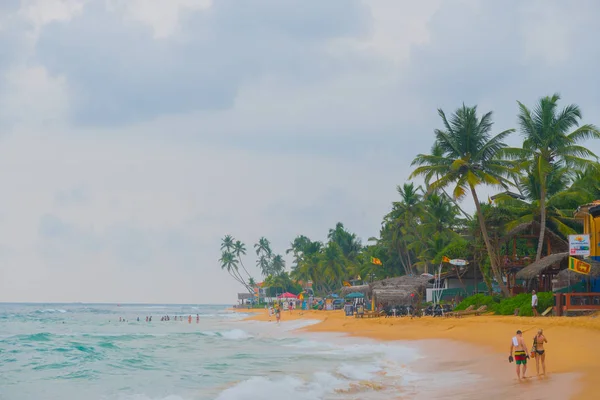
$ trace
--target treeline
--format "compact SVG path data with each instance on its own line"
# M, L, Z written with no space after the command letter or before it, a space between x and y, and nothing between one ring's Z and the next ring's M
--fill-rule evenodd
M283 256L272 254L269 241L262 237L255 246L257 265L265 278L266 286L278 286L284 290L301 290L295 282L311 280L316 293L325 294L339 289L345 281L355 280L370 281L398 275L431 272L444 256L469 259L480 269L489 288L495 282L507 297L509 292L503 283L499 262L506 249L499 245L502 236L519 225L536 221L541 227L536 246L519 243L519 254L528 253L537 261L543 256L546 227L562 238L581 231L578 221L572 216L578 206L600 198L600 167L596 155L584 145L587 140L600 138L600 131L592 124L581 124L582 115L578 105L557 106L560 98L557 94L540 99L531 109L518 101L518 131L523 139L521 147L511 149L505 140L517 130L512 128L493 134L492 112L478 115L476 107L461 106L449 117L440 109L441 127L434 130L434 140L429 154L418 154L412 162L413 170L409 178L422 177L423 185L408 182L398 186L398 198L392 204L390 212L383 217L380 234L364 243L341 223L330 229L325 241L315 241L302 235L295 238L286 251L294 256L289 273L285 267ZM244 267L240 256L245 254L245 245L226 235L222 245L221 267L252 292L255 283ZM479 199L478 190L482 185L496 187L500 193L493 198ZM468 193L473 199L476 211L473 215L466 213L459 203ZM382 265L373 264L373 258L381 259Z

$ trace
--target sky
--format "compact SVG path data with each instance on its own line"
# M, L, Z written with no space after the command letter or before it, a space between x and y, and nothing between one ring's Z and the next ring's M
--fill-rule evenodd
M517 99L532 107L540 97L559 92L564 105L576 102L582 109L584 122L600 124L600 95L597 71L600 3L593 0L563 1L553 0L507 1L301 0L4 0L0 2L0 266L0 302L63 302L236 303L236 293L243 291L219 266L221 237L230 233L249 248L245 263L260 281L252 246L263 235L271 241L274 252L283 254L295 236L302 234L321 241L338 221L365 241L378 234L382 218L397 198L396 186L408 180L414 155L428 152L434 140L433 130L440 127L438 107L450 113L463 104L476 105L481 112L494 111L495 131L516 128ZM600 154L599 143L589 143L591 149ZM508 141L518 146L518 132ZM465 207L472 209L470 197L464 199Z

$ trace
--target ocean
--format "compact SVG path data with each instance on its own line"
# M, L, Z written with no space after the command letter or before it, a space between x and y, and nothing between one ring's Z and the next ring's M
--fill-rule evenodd
M419 348L409 343L384 343L332 334L295 333L297 329L317 321L284 321L280 325L264 322L242 321L247 315L226 310L226 306L185 305L13 304L0 304L0 400L11 400L234 400L282 398L286 400L341 399L390 399L402 392L403 398L415 398L429 389L471 379L464 374L418 371L412 367L422 359ZM160 321L165 314L171 317L171 321ZM152 322L146 322L146 316L152 316ZM187 319L190 314L193 318L190 324Z

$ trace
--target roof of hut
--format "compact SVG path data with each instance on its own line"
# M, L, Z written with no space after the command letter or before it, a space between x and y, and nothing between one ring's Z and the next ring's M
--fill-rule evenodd
M432 278L427 276L412 276L404 275L402 276L389 278L382 280L373 282L369 285L372 290L381 289L389 289L401 287L412 286L421 286L425 287Z
M536 221L531 221L533 222L524 223L517 226L502 236L499 243L504 243L512 238L517 235L529 230L533 235L538 236L540 231L540 224ZM568 242L555 233L550 230L551 229L546 228L545 233L545 237L550 241L551 249L553 253L559 253L569 251Z
M591 265L590 269L590 273L587 275L583 275L573 271L567 268L563 270L558 273L556 279L558 279L560 285L568 286L569 282L574 283L582 279L587 278L595 278L600 276L600 262L584 260Z
M538 261L528 265L516 274L517 279L531 279L537 277L541 273L552 266L558 264L569 256L569 252L562 252L549 255L543 258Z
M375 300L378 302L397 305L402 305L410 303L412 299L410 295L414 292L412 290L394 289L375 289L373 292Z
M431 279L431 277L425 276L408 276L403 276L390 278L374 282L370 285L374 296L377 302L397 304L405 304L411 300L411 294L423 295L428 283Z
M349 286L345 286L341 288L340 293L341 296L344 297L350 293L358 292L363 294L366 296L370 296L371 294L371 287L367 284L368 285Z

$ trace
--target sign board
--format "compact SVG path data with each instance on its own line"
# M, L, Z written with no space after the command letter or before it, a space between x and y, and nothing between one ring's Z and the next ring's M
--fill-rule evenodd
M590 264L577 259L572 257L569 257L569 269L573 271L578 273L587 275L590 272L591 266Z
M464 266L468 265L468 261L467 260L459 259L452 259L451 261L450 259L450 264L458 266Z
M590 256L590 234L580 234L578 235L569 235L569 255L574 256Z

